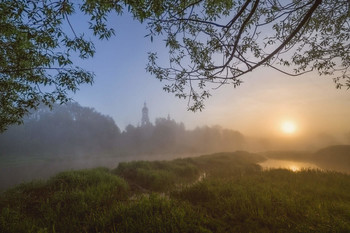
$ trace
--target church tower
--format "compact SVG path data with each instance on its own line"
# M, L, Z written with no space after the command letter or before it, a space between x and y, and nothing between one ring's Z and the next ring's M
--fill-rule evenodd
M144 107L142 109L142 113L141 126L145 126L150 124L148 113L148 109L146 105L146 103L144 103Z

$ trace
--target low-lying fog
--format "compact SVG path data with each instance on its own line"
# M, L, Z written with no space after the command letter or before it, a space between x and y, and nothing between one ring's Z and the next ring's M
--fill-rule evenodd
M50 158L28 157L20 157L16 156L12 157L2 156L0 164L0 191L8 188L12 186L26 181L30 181L34 179L45 179L59 172L67 170L72 170L99 167L107 167L111 169L117 167L119 162L131 161L136 159L139 160L169 160L174 158L195 156L198 154L186 154L178 155L172 154L174 155L146 155L134 157L133 156L127 157L82 157L77 157L71 156Z
M261 153L266 157L266 161L260 164L264 168L285 168L297 171L303 168L318 168L349 172L350 164L349 146L343 146L329 147L338 144L350 144L350 134L344 134L344 138L338 139L327 134L320 134L314 137L304 138L287 135L283 137L251 137L237 131L216 126L212 127L204 126L188 130L183 123L179 123L170 118L157 118L152 124L148 119L138 126L128 125L122 132L111 117L103 115L90 108L83 107L76 103L71 103L64 106L56 106L52 112L45 108L41 108L26 118L24 124L19 126L12 126L6 131L0 135L0 189L4 189L24 181L41 178L46 178L62 170L89 168L102 166L110 168L116 167L120 161L143 160L167 160L182 157L189 157L212 153L242 150L257 153ZM283 126L286 134L293 133L294 127L291 122Z

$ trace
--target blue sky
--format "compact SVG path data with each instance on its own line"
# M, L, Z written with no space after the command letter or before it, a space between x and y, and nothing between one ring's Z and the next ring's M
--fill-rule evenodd
M89 106L104 114L111 116L122 130L129 124L136 125L140 123L142 105L147 101L151 122L157 117L165 117L169 114L174 119L179 122L183 122L187 128L206 125L220 125L227 128L238 130L247 135L278 135L280 123L286 120L294 121L297 125L300 133L314 133L323 132L340 134L350 131L349 119L350 115L350 91L342 90L337 90L331 78L319 77L315 74L309 74L299 77L290 77L266 68L261 68L243 77L244 84L235 89L231 86L225 86L211 92L212 96L206 103L205 109L201 112L187 112L187 100L181 100L162 90L163 84L146 72L147 56L148 51L158 51L163 60L167 58L167 51L161 38L157 38L151 43L150 39L143 37L147 34L146 25L133 20L131 16L126 14L122 16L112 15L109 19L109 24L116 30L116 36L107 41L102 41L92 38L96 47L96 54L93 59L81 61L76 59L75 63L95 73L95 81L93 85L84 85L72 97L83 106ZM84 18L75 16L70 20L78 32L86 32L84 28Z

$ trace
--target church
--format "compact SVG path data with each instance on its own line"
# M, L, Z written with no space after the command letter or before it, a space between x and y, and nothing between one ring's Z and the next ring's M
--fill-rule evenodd
M148 112L149 112L147 107L146 103L144 103L144 107L142 109L141 127L143 127L151 124L149 119Z

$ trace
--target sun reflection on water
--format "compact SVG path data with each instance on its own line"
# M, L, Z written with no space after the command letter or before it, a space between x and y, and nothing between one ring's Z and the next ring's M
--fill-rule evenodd
M282 169L286 169L290 170L294 172L298 172L304 169L320 169L319 167L313 164L305 162L298 162L282 160L277 160L269 159L259 164L264 170L273 169L278 169L278 168Z
M296 172L301 170L301 168L295 165L290 165L288 169L294 172Z

